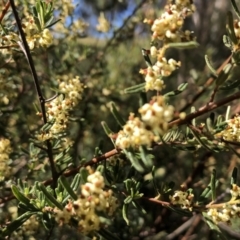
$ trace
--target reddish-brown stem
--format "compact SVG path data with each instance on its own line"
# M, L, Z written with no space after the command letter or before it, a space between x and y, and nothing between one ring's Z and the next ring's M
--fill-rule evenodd
M10 6L10 1L8 1L4 7L0 16L0 23L1 23L8 10Z
M181 185L187 188L187 189L191 187L193 180L203 172L205 165L206 158L207 160L212 154L211 152L207 152L201 159L202 160L198 161L198 164L197 165L192 172L187 178Z
M62 174L66 177L68 177L77 174L81 168L88 166L91 166L109 158L121 152L122 151L118 149L114 149L98 157L96 157L86 163L79 166L73 169L67 171ZM14 195L9 195L11 196L4 197L0 199L0 205L11 200L15 198ZM46 186L52 184L53 180L52 178L47 180L43 182L42 183Z
M210 77L203 86L203 88L201 88L193 98L189 101L187 103L184 107L179 110L179 112L183 112L187 109L195 102L199 99L200 95L201 97L202 95L214 81L215 78L214 77ZM226 64L231 60L232 56L232 53L223 63L217 70L217 74L219 74L223 69Z
M174 120L169 123L169 127L177 126L182 125L188 123L195 118L200 116L213 110L228 103L232 101L240 98L240 92L238 92L234 94L228 97L227 97L215 102L208 103L200 108L195 112L191 113L188 115L183 119L177 118L179 119Z

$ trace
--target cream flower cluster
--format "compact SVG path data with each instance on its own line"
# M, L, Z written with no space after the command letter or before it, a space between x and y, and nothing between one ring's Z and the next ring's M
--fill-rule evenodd
M170 4L166 6L166 11L157 19L153 22L151 29L153 33L152 35L152 39L154 40L156 39L160 40L171 39L171 41L177 42L181 41L182 38L184 38L184 32L180 31L183 25L185 17L191 15L195 10L195 6L193 5L191 0L186 0L182 1L180 0L175 2L175 4ZM148 20L147 20L144 21L150 23L152 22Z
M167 77L171 75L174 70L178 69L181 65L181 63L176 61L177 60L171 59L167 60L165 57L161 57L161 55L159 52L159 56L157 62L151 67L146 68L148 69L142 69L141 68L140 73L145 75L145 79L146 83L145 87L146 91L151 90L155 90L160 91L164 89L165 87L164 82L162 79L163 77ZM150 52L153 56L157 56L157 55L159 51L155 46L151 46Z
M80 81L79 77L76 77L72 79L68 79L67 81L60 81L59 79L59 91L65 95L65 97L63 100L61 95L55 99L48 104L46 105L48 109L47 110L48 119L49 121L53 120L54 122L52 126L48 132L42 132L41 134L37 135L38 140L43 141L50 139L56 135L62 133L67 127L69 115L69 113L79 102L82 98L82 94L84 89L84 86Z
M158 134L163 135L168 129L168 122L173 118L174 112L174 107L170 105L167 105L164 100L164 97L160 96L159 96L152 101L152 103L148 103L143 105L139 110L140 114L141 114L141 118L147 127L147 128L152 130L153 132L157 132Z
M240 198L240 187L235 184L233 184L231 189L230 192L232 196L232 199L235 199Z
M140 73L144 74L146 83L145 87L146 91L153 90L159 91L164 90L165 86L163 78L171 75L174 70L178 69L182 64L173 59L168 60L164 57L168 42L185 42L193 40L191 32L187 30L183 31L182 28L184 21L186 17L194 12L195 8L191 0L179 0L174 2L176 4L171 4L172 1L167 5L164 13L159 18L154 21L148 20L143 20L152 25L151 29L153 33L152 36L153 44L155 40L161 40L163 47L158 49L153 45L150 49L149 53L152 57L157 58L157 62L152 66L144 70L141 68Z
M172 196L170 196L170 200L171 204L176 205L181 205L179 206L183 209L187 209L191 210L192 206L192 202L194 197L194 195L190 193L182 191L175 191L174 195Z
M18 87L16 82L11 78L13 78L9 71L6 69L2 68L0 74L0 105L4 104L5 105L11 104L18 95L17 90L16 92L17 87ZM4 48L3 50L5 50Z
M103 213L109 215L107 216L112 216L118 206L118 200L113 196L113 192L110 190L102 190L105 186L104 182L104 178L100 172L96 171L88 176L87 183L81 186L81 194L78 200L68 203L63 211L56 209L54 210L55 214L55 220L60 224L64 224L69 223L70 219L73 218L78 221L78 228L79 232L86 234L93 231L100 229L101 221L98 213Z
M236 116L232 119L229 119L228 122L228 126L221 132L216 135L224 138L222 139L229 141L233 141L240 142L240 116Z
M12 32L9 32L9 33L1 38L1 46L11 46L12 44L16 44L16 40L17 42L19 39L18 35Z
M221 222L227 223L227 224L231 225L235 223L239 218L240 214L240 207L235 204L226 204L221 208L211 208L207 211L207 215L211 218L213 222L217 224ZM240 226L240 225L238 225L238 231Z
M174 107L166 104L163 97L159 96L154 98L151 103L144 104L139 110L139 112L141 115L141 119L134 117L134 114L130 114L129 119L123 128L123 130L119 132L115 143L117 147L122 148L120 149L137 148L143 145L149 147L153 141L159 141L159 135L165 134L168 129L168 123L173 117L174 111Z
M133 116L135 115L131 113L129 119L121 131L119 132L115 143L117 147L122 148L120 149L136 148L142 145L148 146L149 147L154 139L154 136L152 132L147 129L146 130L146 125L138 118Z
M31 50L35 48L42 47L46 48L50 46L52 44L53 38L49 30L50 29L44 29L40 32L32 17L29 17L27 21L24 21L22 25L24 30L29 47ZM8 34L3 37L2 38L1 46L7 46L11 47L12 45L16 45L16 42L20 41L19 36L13 32L9 32ZM4 49L3 53L8 52Z
M104 33L109 31L110 27L110 23L109 22L105 17L104 13L102 12L101 12L99 17L98 20L98 25L96 27L97 31L102 32Z
M26 37L29 47L31 50L37 47L41 46L42 47L48 47L52 44L53 38L49 30L50 29L45 29L42 31L40 33L36 25L33 18L31 16L28 20L23 23L23 29L26 35Z
M21 227L22 234L26 236L30 236L35 234L38 230L39 228L39 224L40 226L38 219L37 221L36 215L32 215L28 220L24 222L24 223Z
M76 6L74 6L73 2L68 0L62 0L60 6L62 8L61 15L65 17L66 19L68 16L72 16L73 14L73 12Z
M223 222L228 224L232 226L237 224L238 229L239 231L240 226L239 222L240 218L240 207L238 201L240 198L240 187L235 184L233 184L231 189L230 192L232 197L230 201L228 203L224 204L220 207L217 206L215 209L213 205L212 207L208 209L207 213L214 223L219 224L217 223Z
M165 87L164 81L161 78L160 74L153 69L155 68L149 67L148 68L144 70L142 69L141 68L140 73L145 75L145 82L146 80L145 90L147 91L151 90L162 91Z
M240 21L236 20L234 22L234 31L237 38L240 39Z
M1 139L0 140L0 181L4 180L6 178L4 177L9 177L11 174L11 167L9 165L10 160L9 155L12 151L12 149L10 145L10 141L7 139L3 138Z

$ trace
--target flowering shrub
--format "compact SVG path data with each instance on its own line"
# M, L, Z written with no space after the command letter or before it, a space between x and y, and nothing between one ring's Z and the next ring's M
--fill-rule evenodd
M240 132L239 107L234 103L240 98L239 53L240 25L231 12L227 14L226 34L222 40L231 55L224 61L221 55L222 65L216 70L209 57L215 53L218 59L221 52L215 47L203 50L189 20L200 12L198 1L186 0L168 0L162 12L156 11L156 7L136 15L138 9L148 9L151 4L144 0L139 3L131 16L124 21L123 26L113 32L114 22L110 22L110 17L100 6L98 22L94 28L99 32L113 34L103 47L91 46L91 38L84 42L90 24L84 19L76 19L74 1L19 1L9 0L4 4L0 19L2 29L0 45L2 61L0 74L0 239L177 239L192 239L196 236L203 240L212 231L211 239L227 239L238 234L240 227L240 188L237 177L238 172ZM124 40L135 34L133 29L144 29L142 22L151 30L147 49L141 49L146 68L141 68L139 48L126 51ZM206 68L198 69L198 49L205 54ZM240 19L240 12L235 1L231 1L236 18ZM132 71L133 82L125 81L130 75ZM225 104L229 105L224 113ZM113 46L113 52L107 52Z

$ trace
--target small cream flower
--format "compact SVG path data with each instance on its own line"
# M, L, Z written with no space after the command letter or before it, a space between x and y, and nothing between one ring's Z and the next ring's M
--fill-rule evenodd
M172 196L170 196L170 200L173 205L180 205L182 209L191 209L192 207L192 203L194 196L194 195L187 192L179 191L175 191L174 195Z
M224 138L222 139L229 141L233 141L240 142L240 116L236 116L232 119L230 119L227 121L228 125L223 131L217 134L217 136L222 137Z
M101 12L99 17L98 20L98 25L96 27L97 31L102 32L104 33L109 31L110 27L110 23L109 22L105 17L104 13L102 12Z
M44 29L39 40L39 44L43 47L48 47L52 44L53 38L49 30L50 29Z
M68 125L68 120L70 112L79 102L81 100L84 87L79 78L80 77L74 77L76 78L65 80L67 81L60 81L59 79L59 90L66 95L64 99L60 96L56 98L52 101L50 103L46 104L47 110L48 120L50 121L54 121L53 125L52 126L49 130L48 132L41 133L37 135L38 140L41 141L45 141L54 137L57 137L58 134L63 133L66 129Z
M123 128L123 130L119 132L115 143L117 147L121 148L122 149L127 149L131 147L136 148L143 145L146 146L150 146L153 140L154 140L154 136L152 132L146 129L146 127L144 123L138 118L131 114L128 121L127 122Z
M70 218L74 218L78 223L78 231L84 234L87 234L93 231L96 231L100 229L101 219L99 215L101 212L108 215L108 216L112 216L118 206L118 200L113 196L113 192L110 190L104 190L105 185L103 176L100 172L96 171L96 172L90 174L87 178L87 183L81 186L81 194L79 198L75 201L71 202L71 201L66 205L63 211L56 209L54 210L55 214L55 219L60 225L67 224L70 220Z
M155 132L157 132L161 135L163 135L168 129L168 122L173 118L174 112L174 107L170 105L167 105L164 100L164 97L160 96L159 97L152 99L154 100L150 103L144 104L139 110L141 117L142 121L145 123L148 128Z
M11 167L9 166L9 162L10 160L9 155L12 151L12 149L10 145L10 141L8 139L2 138L0 140L0 181L4 180L5 178L10 176L11 174Z

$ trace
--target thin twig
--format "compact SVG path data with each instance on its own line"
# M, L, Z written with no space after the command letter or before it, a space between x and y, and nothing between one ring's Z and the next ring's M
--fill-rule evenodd
M232 101L240 98L240 91L236 93L228 97L227 97L215 102L208 103L202 107L200 108L195 112L191 113L188 115L183 119L178 118L178 119L171 121L168 125L169 127L182 125L186 123L188 123L195 118L200 116L215 109L228 103Z
M228 226L224 223L220 223L217 225L221 228L220 229L227 233L230 238L231 236L231 239L239 240L240 238L240 233L236 231L235 231L230 227Z
M8 1L5 6L3 10L2 11L1 15L0 16L0 23L1 23L8 10L10 6L10 1Z
M209 103L214 101L214 99L219 88L219 85L216 85L210 97Z
M91 166L96 164L100 162L109 158L110 157L120 153L121 151L122 150L114 149L98 157L93 158L93 159L86 163L81 165L76 168L69 170L62 174L66 177L72 176L78 173L80 169L87 166ZM49 179L43 182L44 186L49 185L52 183L53 179Z
M189 239L194 231L197 227L201 221L202 219L202 217L199 213L194 219L192 223L185 234L181 240L189 240Z
M14 0L10 0L10 4L16 21L19 32L20 35L22 40L22 44L20 44L20 46L22 45L24 54L25 54L31 71L35 86L36 91L38 95L39 100L43 119L44 124L48 123L47 122L47 116L45 106L45 100L42 93L39 82L35 67L30 51L24 32L22 28L21 22L17 12ZM47 152L50 164L52 174L53 182L53 186L51 187L55 188L56 184L57 184L58 174L55 166L52 149L52 144L50 140L46 141L47 148Z
M179 112L183 112L187 109L202 96L203 93L205 93L209 86L213 83L215 79L214 77L210 77L203 86L203 88L201 88L193 98L189 101L187 103L184 107L179 110ZM232 56L232 53L217 70L217 74L219 74L223 69L226 64L231 60Z
M146 1L147 0L142 0L135 8L131 14L125 19L121 27L119 28L115 31L114 32L113 36L112 37L107 43L104 49L103 48L103 52L105 52L109 46L110 46L117 36L124 28L127 24L128 22L135 14L142 6Z
M126 18L121 26L115 31L114 31L113 35L107 42L105 46L101 51L102 53L106 53L106 52L109 48L117 36L125 27L129 21L142 6L146 1L147 0L142 0L134 9L130 15ZM90 66L88 71L87 74L88 75L95 66L97 62L98 63L100 62L98 61L93 61L91 66ZM98 58L99 53L100 51L94 56L96 56L95 59Z
M96 164L113 156L120 153L122 151L118 149L114 149L98 157L96 157L86 163L79 166L64 173L62 174L66 177L72 176L78 173L80 169L87 166L91 166ZM2 198L0 198L0 205L13 199L15 199L14 195L10 195ZM47 186L51 184L52 184L53 180L54 179L49 179L41 183Z
M189 228L193 223L195 220L197 216L195 215L193 216L185 222L179 227L167 236L166 237L165 239L169 240L174 239L187 229L189 229Z
M187 189L191 187L193 181L197 176L201 175L205 167L205 163L206 159L208 159L211 155L212 157L212 152L207 152L201 159L202 160L198 161L198 164L197 165L191 173L187 178L181 185L185 186Z

